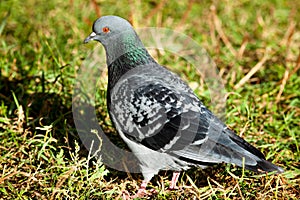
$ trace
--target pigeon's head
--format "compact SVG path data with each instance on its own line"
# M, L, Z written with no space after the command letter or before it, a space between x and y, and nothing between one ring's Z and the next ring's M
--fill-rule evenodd
M151 57L146 50L143 44L139 38L137 34L131 25L128 21L120 17L116 16L104 16L99 18L94 22L93 27L93 31L84 41L84 43L94 40L100 42L104 47L106 51L107 63L109 65L117 59L121 57L121 56L125 57L133 63L138 63L136 62L142 63L141 59L145 62L152 61Z
M130 33L134 33L134 31L130 23L126 20L120 17L116 16L104 16L100 18L99 18L94 22L93 27L93 31L84 41L84 43L87 43L92 40L98 41L104 45L104 46L108 45L113 42L117 40L114 40L122 35Z

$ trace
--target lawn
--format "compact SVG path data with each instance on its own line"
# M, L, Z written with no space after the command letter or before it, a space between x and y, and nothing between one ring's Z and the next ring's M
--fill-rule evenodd
M122 191L127 190L130 194L134 194L142 180L141 174L131 174L110 168L94 157L86 150L79 137L74 121L72 106L76 101L74 94L78 78L83 75L83 67L93 52L100 51L98 65L105 62L104 50L98 43L94 42L84 45L83 41L91 32L91 27L95 19L103 15L117 15L129 20L136 28L151 27L167 28L188 37L205 49L217 67L215 71L223 89L219 91L224 97L222 113L219 113L230 128L264 153L268 160L285 169L284 174L259 174L228 164L220 164L203 170L194 168L184 172L179 178L180 189L169 191L168 187L173 172L163 171L153 178L148 187L157 191L147 197L154 199L300 199L300 69L300 2L288 0L266 1L181 1L177 3L173 1L108 1L97 0L85 1L5 0L0 2L0 174L0 199L122 199ZM182 56L184 52L174 53L167 51L152 49L150 52L156 60L181 76L191 86L202 101L213 111L218 111L218 105L205 74L200 72ZM107 114L105 98L106 70L98 78L94 104L99 123L108 137L118 146L126 148L112 126ZM84 74L88 77L96 74Z

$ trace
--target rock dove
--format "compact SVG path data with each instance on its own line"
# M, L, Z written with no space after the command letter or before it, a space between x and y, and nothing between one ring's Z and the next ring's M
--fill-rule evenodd
M95 21L93 25L93 32L85 39L84 43L94 40L99 42L105 47L108 70L107 103L110 117L118 133L138 159L140 167L144 180L136 195L144 195L146 187L151 178L161 170L174 170L170 188L176 188L176 184L180 171L185 170L192 166L204 168L217 163L232 163L250 170L260 172L268 172L275 171L282 174L283 169L267 161L262 153L257 149L238 136L207 108L203 104L188 85L175 74L159 64L151 57L131 25L128 21L117 16L103 16Z

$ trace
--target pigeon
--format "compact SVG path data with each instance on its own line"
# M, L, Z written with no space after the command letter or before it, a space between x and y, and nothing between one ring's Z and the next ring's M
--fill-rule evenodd
M283 169L266 160L265 156L256 148L237 135L206 107L187 84L177 75L155 61L148 52L130 23L126 20L117 16L102 16L95 21L92 28L92 33L85 39L84 43L94 40L99 42L105 47L108 70L107 103L108 112L114 126L121 137L139 161L139 167L144 179L136 195L143 196L146 192L147 183L161 170L170 170L174 171L170 185L170 189L177 188L176 184L181 171L194 167L204 168L219 163L230 163L257 172L270 172L283 173Z

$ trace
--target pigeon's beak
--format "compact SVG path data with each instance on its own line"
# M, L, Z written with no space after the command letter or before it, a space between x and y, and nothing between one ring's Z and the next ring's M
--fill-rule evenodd
M85 37L84 43L88 43L89 41L94 40L96 35L98 35L94 32L92 32L86 39Z

